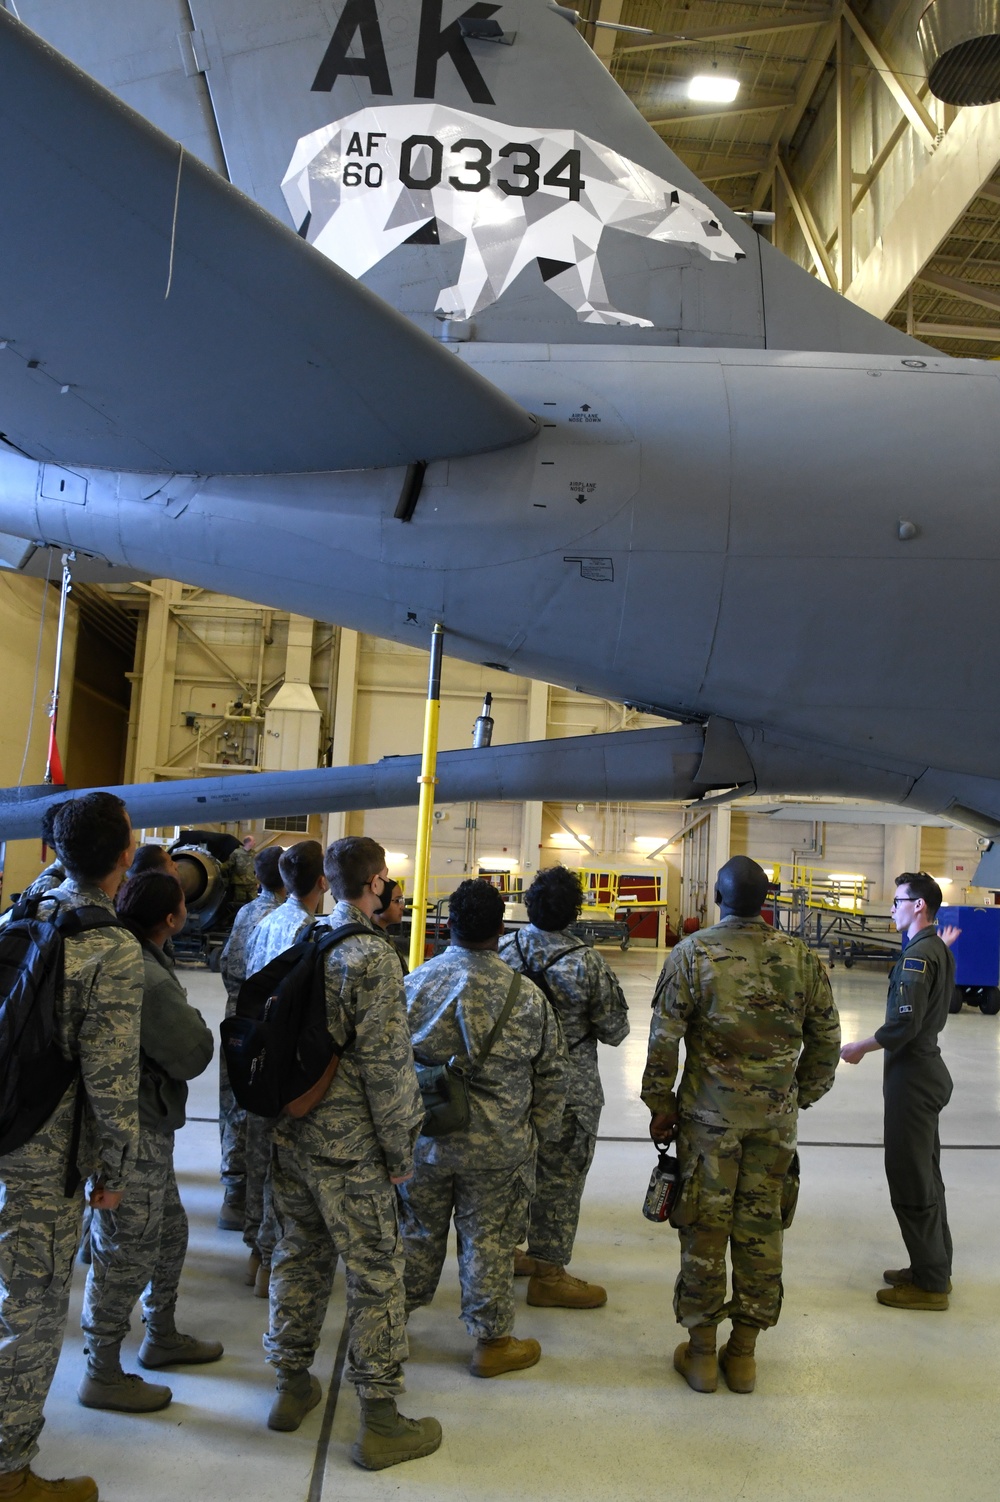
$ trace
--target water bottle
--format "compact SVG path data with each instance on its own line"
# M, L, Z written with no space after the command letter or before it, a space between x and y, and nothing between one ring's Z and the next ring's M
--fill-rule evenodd
M642 1213L648 1220L659 1223L667 1222L676 1199L679 1181L678 1165L676 1156L665 1149L658 1149L658 1163L653 1170L642 1208Z

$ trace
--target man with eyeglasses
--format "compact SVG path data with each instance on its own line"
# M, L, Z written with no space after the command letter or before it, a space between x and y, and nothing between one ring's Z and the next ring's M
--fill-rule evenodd
M857 1064L868 1053L884 1049L884 1124L885 1166L890 1198L910 1260L906 1268L885 1270L883 1277L889 1287L877 1291L877 1300L887 1307L927 1311L947 1311L951 1286L952 1244L946 1214L945 1191L940 1169L939 1115L950 1099L953 1082L939 1050L938 1036L948 1019L955 972L953 954L938 933L935 920L942 901L941 887L925 872L898 875L892 907L894 926L904 936L901 953L890 975L886 1021L870 1038L843 1045L840 1056L849 1064Z

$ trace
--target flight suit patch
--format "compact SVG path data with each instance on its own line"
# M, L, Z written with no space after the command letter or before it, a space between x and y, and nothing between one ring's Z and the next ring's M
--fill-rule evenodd
M903 1004L898 1007L898 1015L911 1014L913 1010L912 1005L908 1004Z
M903 972L909 972L924 973L927 968L927 963L924 959L914 957L903 959Z

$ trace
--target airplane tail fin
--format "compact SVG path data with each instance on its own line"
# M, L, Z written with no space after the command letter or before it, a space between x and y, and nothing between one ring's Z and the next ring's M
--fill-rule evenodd
M24 0L28 22L195 152L223 164L234 183L422 328L450 340L787 348L873 353L912 352L923 347L860 310L775 251L722 204L676 157L631 103L575 28L572 12L547 0L304 0L276 18L273 0L196 7L198 30L183 34L172 56L164 40L167 0L132 8L125 27L81 18L62 0ZM134 58L159 59L137 79Z

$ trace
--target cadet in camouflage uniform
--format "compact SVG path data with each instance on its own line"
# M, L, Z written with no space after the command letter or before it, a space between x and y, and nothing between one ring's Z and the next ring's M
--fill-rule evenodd
M238 1105L230 1087L224 1052L219 1050L219 1113L221 1156L221 1177L224 1189L224 1200L217 1223L219 1229L241 1231L251 1250L251 1267L247 1275L247 1283L253 1286L261 1260L255 1249L262 1213L258 1195L248 1214L246 1175L246 1114ZM240 989L247 973L247 946L256 926L284 901L285 891L280 874L279 865L282 849L271 845L255 858L255 871L260 890L257 896L238 911L220 960L220 970L227 992L226 1017L233 1016Z
M142 944L144 961L139 1098L140 1137L137 1159L130 1176L128 1192L118 1210L96 1210L91 1234L92 1260L85 1291L82 1318L88 1364L78 1395L83 1406L129 1412L151 1412L170 1403L171 1389L122 1372L120 1351L135 1303L142 1293L146 1334L138 1356L144 1368L218 1360L223 1346L178 1333L173 1318L188 1238L188 1220L179 1196L173 1164L174 1132L184 1125L188 1081L203 1072L212 1059L214 1036L188 1000L162 947L165 940L182 930L188 913L179 881L164 870L149 870L126 880L116 897L117 915Z
M248 977L262 968L304 938L313 925L328 884L323 874L323 849L317 840L301 841L279 854L279 878L288 894L287 900L264 917L248 936L245 966ZM246 1169L246 1204L243 1236L251 1251L249 1274L253 1269L255 1296L267 1298L273 1252L278 1234L271 1192L271 1137L273 1122L252 1113L246 1113L245 1155Z
M697 1392L715 1391L719 1364L732 1391L751 1392L755 1381L754 1349L758 1331L777 1323L781 1306L782 1230L790 1222L797 1182L797 1110L814 1104L831 1088L839 1055L840 1029L829 981L819 960L800 940L769 927L760 916L769 879L758 864L741 855L724 864L718 875L715 899L722 909L721 922L682 941L671 951L657 984L642 1098L652 1113L650 1133L655 1142L667 1141L677 1129L681 1188L671 1219L681 1236L681 1268L673 1296L676 1319L690 1331L690 1342L677 1348L673 1364ZM732 1336L716 1362L716 1326L727 1316L733 1319ZM673 1094L681 1038L686 1044L685 1068L678 1096ZM733 1298L726 1300L726 1247L732 1258Z
M597 1042L616 1047L629 1035L628 1008L617 979L601 955L567 930L580 914L583 898L579 876L561 865L540 872L524 896L530 923L501 941L500 955L513 969L528 973L546 992L559 1017L568 1051L565 1111L559 1140L539 1143L536 1167L536 1187L530 1210L527 1255L515 1257L515 1275L529 1274L527 1304L541 1307L594 1308L606 1304L606 1289L567 1274L578 1225L582 1195L595 1148L604 1098L598 1065Z
M80 1173L94 1175L91 1203L102 1209L117 1209L136 1157L139 1134L137 1109L140 1017L143 973L140 945L123 927L104 927L65 939L64 986L58 1004L59 1042L65 1057L80 1059L80 1085L71 1086L52 1115L25 1145L0 1157L3 1192L0 1213L0 1497L15 1496L22 1502L95 1502L98 1488L89 1477L48 1484L29 1471L43 1423L43 1407L56 1367L65 1326L73 1264L80 1233L83 1191L66 1196L77 1094L83 1090L83 1135L77 1157ZM60 909L103 908L114 918L112 897L132 857L132 834L124 804L110 793L96 792L65 803L56 820L56 842L70 875L41 908L44 917Z
M898 875L892 908L894 925L905 934L901 955L891 971L885 1023L868 1039L843 1045L842 1058L855 1065L869 1052L884 1050L884 1156L890 1199L910 1259L907 1268L886 1270L882 1276L891 1287L877 1290L877 1300L888 1307L928 1311L947 1311L951 1289L952 1248L940 1162L939 1114L952 1096L952 1079L939 1049L938 1036L948 1019L954 987L955 961L934 923L943 898L939 884L925 872ZM950 945L960 930L945 930Z
M21 893L21 898L37 898L53 890L66 879L66 872L60 858L56 853L56 857ZM41 833L43 846L54 850L54 830L55 820L64 803L59 802L49 806L42 817Z
M469 1125L447 1136L419 1138L414 1179L400 1189L406 1260L406 1297L408 1310L432 1301L444 1263L452 1216L457 1230L463 1320L477 1343L470 1368L475 1376L488 1377L534 1365L541 1355L538 1341L514 1338L513 1261L515 1248L525 1234L529 1202L534 1191L536 1147L540 1141L558 1141L565 1097L566 1052L558 1017L540 990L521 975L514 1007L482 1066L469 1078ZM422 965L406 979L407 1008L415 1055L422 1064L444 1063L453 1057L467 1067L478 1058L510 994L512 973L495 952L503 929L503 900L497 889L480 879L463 882L449 898L450 948Z
M406 1022L401 969L392 946L370 926L387 874L383 848L368 838L346 838L328 847L324 869L336 902L329 925L362 924L372 932L343 939L325 957L327 1015L331 1033L341 1045L351 1039L325 1098L304 1118L281 1117L273 1136L272 1178L274 1202L281 1233L272 1263L269 1334L264 1339L268 1361L277 1368L277 1395L267 1422L272 1429L293 1430L321 1397L320 1384L309 1375L326 1313L338 1253L345 1265L349 1338L347 1375L358 1391L363 1423L351 1453L356 1463L371 1470L430 1454L440 1446L441 1428L435 1419L409 1420L397 1413L394 1396L404 1390L402 1364L407 1354L402 1276L403 1256L394 1186L413 1172L413 1145L423 1115Z

